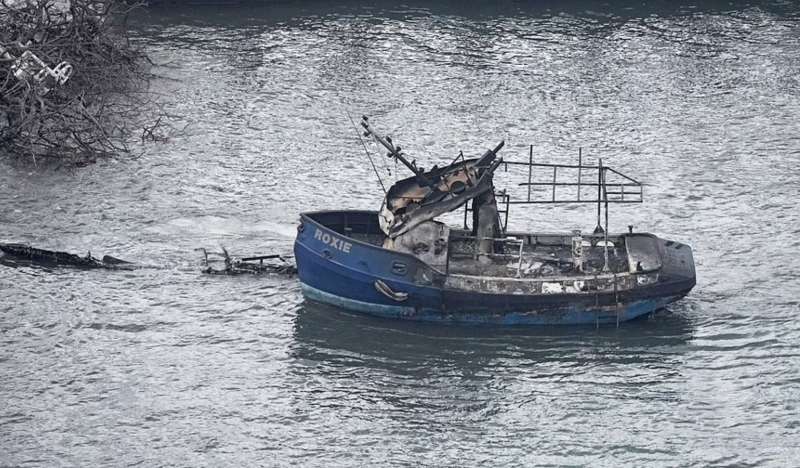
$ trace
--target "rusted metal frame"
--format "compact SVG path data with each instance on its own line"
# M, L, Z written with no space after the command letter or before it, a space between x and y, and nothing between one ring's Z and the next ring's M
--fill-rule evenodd
M607 195L618 196L622 198L616 199L610 199L609 202L614 202L620 200L625 200L625 196L634 197L634 201L641 202L643 198L641 188L640 186L638 191L626 191L624 187L639 187L632 184L627 184L608 183L606 186L606 191ZM608 188L616 189L620 191L608 191Z
M533 182L527 183L523 182L518 184L518 186L524 186L528 185L537 186L550 186L554 185L559 186L583 186L594 187L598 185L597 183L589 183L585 182L581 183L569 182L559 182L555 183L547 182ZM605 185L616 186L620 186L639 187L639 184L629 183L610 183Z
M629 181L637 185L637 186L641 186L643 184L637 180L618 171L613 169L613 168L605 166L603 170L609 171L624 178Z
M586 169L599 169L598 166L583 165L567 164L538 163L515 161L506 161L505 163L509 165L529 166L538 167L548 167L550 168L555 167L567 169L577 169L581 168Z
M582 147L579 147L579 153L578 184L577 198L579 201L581 197L581 193L582 171Z
M269 255L264 255L260 256L246 257L239 259L242 263L243 262L259 261L259 266L263 267L264 263L264 260L278 259L285 263L287 263L286 257L278 254L273 254ZM206 257L206 265L207 263L207 255Z
M511 202L513 204L536 203L574 203L587 202L600 204L603 200L601 190L602 185L618 188L620 192L608 192L608 195L620 195L622 200L607 200L612 203L621 201L628 202L624 196L638 196L639 200L634 200L630 202L640 203L643 196L643 186L641 182L614 169L603 165L601 160L597 165L584 165L582 159L582 148L579 148L579 160L577 165L565 164L534 163L532 157L533 145L529 145L529 162L509 161L503 161L507 170L507 165L528 166L528 182L519 183L518 186L527 186L528 190L526 201ZM576 200L556 200L554 195L549 202L532 200L532 190L533 186L552 186L555 193L555 187L560 186L566 187L573 186L579 187ZM552 182L534 182L532 177L533 167L554 168L554 178ZM578 182L557 182L557 168L578 169ZM598 198L593 200L582 199L581 190L583 186L598 187ZM583 170L598 170L598 183L587 183L583 181ZM604 174L599 174L603 171L609 171L623 178L629 182L608 183ZM625 190L625 187L639 187L638 191L633 192ZM598 214L598 225L602 225L599 220L602 215Z
M533 204L559 204L572 203L570 204L579 203L588 203L595 204L599 202L595 199L588 199L590 200L583 199L579 200L575 199L573 200L557 200L554 202L550 200L533 200L529 202L524 200L518 201L511 201L508 203L512 205ZM624 200L615 200L609 200L609 203L616 204L625 204L642 203L642 200L632 200L628 199ZM600 199L599 201L602 202L604 200Z
M643 198L643 184L639 181L631 177L621 173L611 168L606 168L606 170L611 172L629 181L631 183L621 183L609 184L609 185L620 188L621 192L609 192L609 194L614 195L620 195L623 201L625 199L625 195L634 196L638 196L641 202ZM626 192L624 187L638 187L638 192Z

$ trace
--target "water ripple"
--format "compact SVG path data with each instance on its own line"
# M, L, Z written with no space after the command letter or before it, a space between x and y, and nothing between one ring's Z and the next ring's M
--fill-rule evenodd
M0 172L0 241L23 241L50 248L131 258L154 267L130 272L88 272L0 264L0 447L2 465L192 465L413 466L530 465L789 466L797 460L797 396L800 386L798 264L789 252L800 244L800 212L796 208L800 146L795 116L800 115L800 14L793 3L726 4L723 9L684 4L621 5L606 11L587 11L587 5L346 5L309 7L277 4L225 9L163 10L139 21L140 41L154 56L165 108L188 126L185 135L147 150L140 159L101 163L74 173L5 165ZM647 204L613 211L611 223L621 229L627 224L690 243L695 250L699 285L688 298L651 317L615 328L508 329L453 328L378 320L303 301L296 281L278 278L211 278L201 276L195 248L223 245L239 252L289 252L299 211L327 208L378 208L381 194L344 113L368 113L425 167L451 159L460 151L475 156L500 139L506 139L505 159L524 160L531 143L537 159L572 163L580 146L588 159L599 157L645 180ZM591 208L515 210L511 228L592 228ZM389 181L398 176L398 168L381 157L378 170Z

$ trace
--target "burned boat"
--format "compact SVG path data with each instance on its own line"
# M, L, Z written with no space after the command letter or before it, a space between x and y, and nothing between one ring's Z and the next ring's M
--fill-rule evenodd
M299 278L306 299L378 316L422 321L533 325L618 323L655 311L685 296L695 286L696 279L691 247L630 228L625 232L613 234L608 231L609 204L643 202L642 184L601 162L585 164L579 155L578 165L534 163L532 147L528 161L505 161L497 155L504 143L471 160L460 154L453 163L425 171L408 158L391 140L376 133L365 116L361 122L365 134L387 149L390 156L414 173L387 189L380 211L322 211L301 213L294 249ZM597 225L590 234L577 231L562 233L519 232L507 230L510 207L545 203L591 203L597 205ZM494 175L502 166L504 174L516 174L516 197L494 186ZM452 227L436 218L463 208L464 226ZM576 180L565 182L558 172L577 173ZM546 170L546 182L537 176Z

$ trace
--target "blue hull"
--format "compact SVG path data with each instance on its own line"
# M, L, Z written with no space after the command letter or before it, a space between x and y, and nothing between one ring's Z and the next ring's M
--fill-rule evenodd
M643 300L620 308L619 315L603 310L591 310L576 308L565 312L560 310L557 314L534 314L523 312L508 312L495 314L477 313L444 313L440 310L426 309L370 303L351 299L322 291L301 282L302 293L309 300L334 306L349 310L383 318L419 321L423 322L498 325L564 325L609 324L626 321L654 312L672 302L672 298L657 300Z
M515 325L562 325L616 323L629 320L655 311L680 298L683 294L663 294L653 297L631 297L619 304L607 298L600 300L594 296L517 296L448 290L444 285L444 275L409 255L385 249L339 233L348 231L349 224L368 234L378 229L376 212L322 212L303 214L295 245L295 257L303 293L310 300L380 317L428 322ZM403 292L403 298L393 297L375 286L379 282L388 287L389 291Z

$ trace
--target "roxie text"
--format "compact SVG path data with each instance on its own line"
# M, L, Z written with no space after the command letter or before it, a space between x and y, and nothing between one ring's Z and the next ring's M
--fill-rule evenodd
M320 240L334 248L346 253L350 253L350 251L352 244L344 241L336 237L330 235L319 230L320 229L315 229L315 233L314 235L315 239Z

